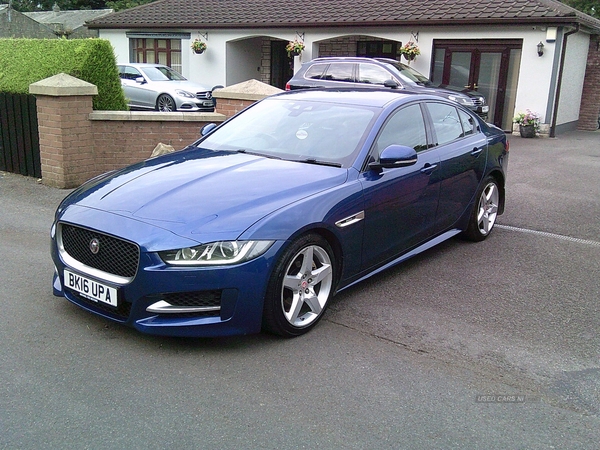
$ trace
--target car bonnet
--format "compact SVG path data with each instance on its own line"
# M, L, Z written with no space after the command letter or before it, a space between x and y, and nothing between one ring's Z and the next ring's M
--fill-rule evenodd
M126 217L168 230L180 236L203 242L212 238L235 239L252 224L276 210L308 196L343 183L347 177L347 169L306 164L231 152L216 152L196 150L182 152L148 161L118 173L112 177L77 193L72 200L73 204Z

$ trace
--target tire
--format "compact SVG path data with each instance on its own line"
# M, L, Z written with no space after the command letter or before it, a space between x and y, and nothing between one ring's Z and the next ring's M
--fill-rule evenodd
M157 98L156 109L161 112L171 112L176 111L176 106L175 102L172 97L166 94L162 94Z
M322 317L335 290L336 270L334 254L328 242L322 237L316 234L308 234L297 239L286 249L274 268L266 293L263 315L263 330L268 332L286 337L294 337L304 334L313 328Z
M463 236L468 239L477 242L482 241L488 237L492 230L496 220L497 216L500 198L500 192L496 181L493 177L489 176L484 181L477 195L477 200L473 208L467 229L463 232Z

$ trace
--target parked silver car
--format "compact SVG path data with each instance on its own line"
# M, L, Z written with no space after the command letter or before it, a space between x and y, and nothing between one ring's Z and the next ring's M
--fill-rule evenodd
M165 112L176 111L199 111L210 112L214 111L214 102L211 89L197 83L188 80L180 74L167 66L156 64L131 63L118 65L119 73L125 96L131 109L151 109Z

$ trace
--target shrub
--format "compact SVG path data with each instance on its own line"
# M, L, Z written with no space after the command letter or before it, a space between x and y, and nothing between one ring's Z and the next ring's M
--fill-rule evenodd
M93 98L93 105L95 110L127 110L125 98L120 83L114 53L111 45L108 41L100 39L0 39L0 92L19 93L28 93L30 84L60 73L65 73L93 84L98 87L98 95Z

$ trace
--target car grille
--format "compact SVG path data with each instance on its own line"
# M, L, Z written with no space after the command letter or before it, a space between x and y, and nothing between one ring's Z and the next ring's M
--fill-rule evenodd
M62 224L59 231L61 234L62 245L66 253L73 258L86 266L94 268L107 273L123 277L133 278L137 271L140 253L139 247L135 244L98 232L66 224ZM97 240L99 244L99 250L95 255L91 250L91 244L93 240Z
M472 97L473 102L475 106L483 106L486 104L485 101L484 97Z
M197 92L196 94L196 98L200 100L208 100L212 99L212 92L208 91L206 92Z
M221 302L221 291L217 290L213 290L211 291L205 291L187 292L163 294L162 299L174 306L212 307L219 307Z

